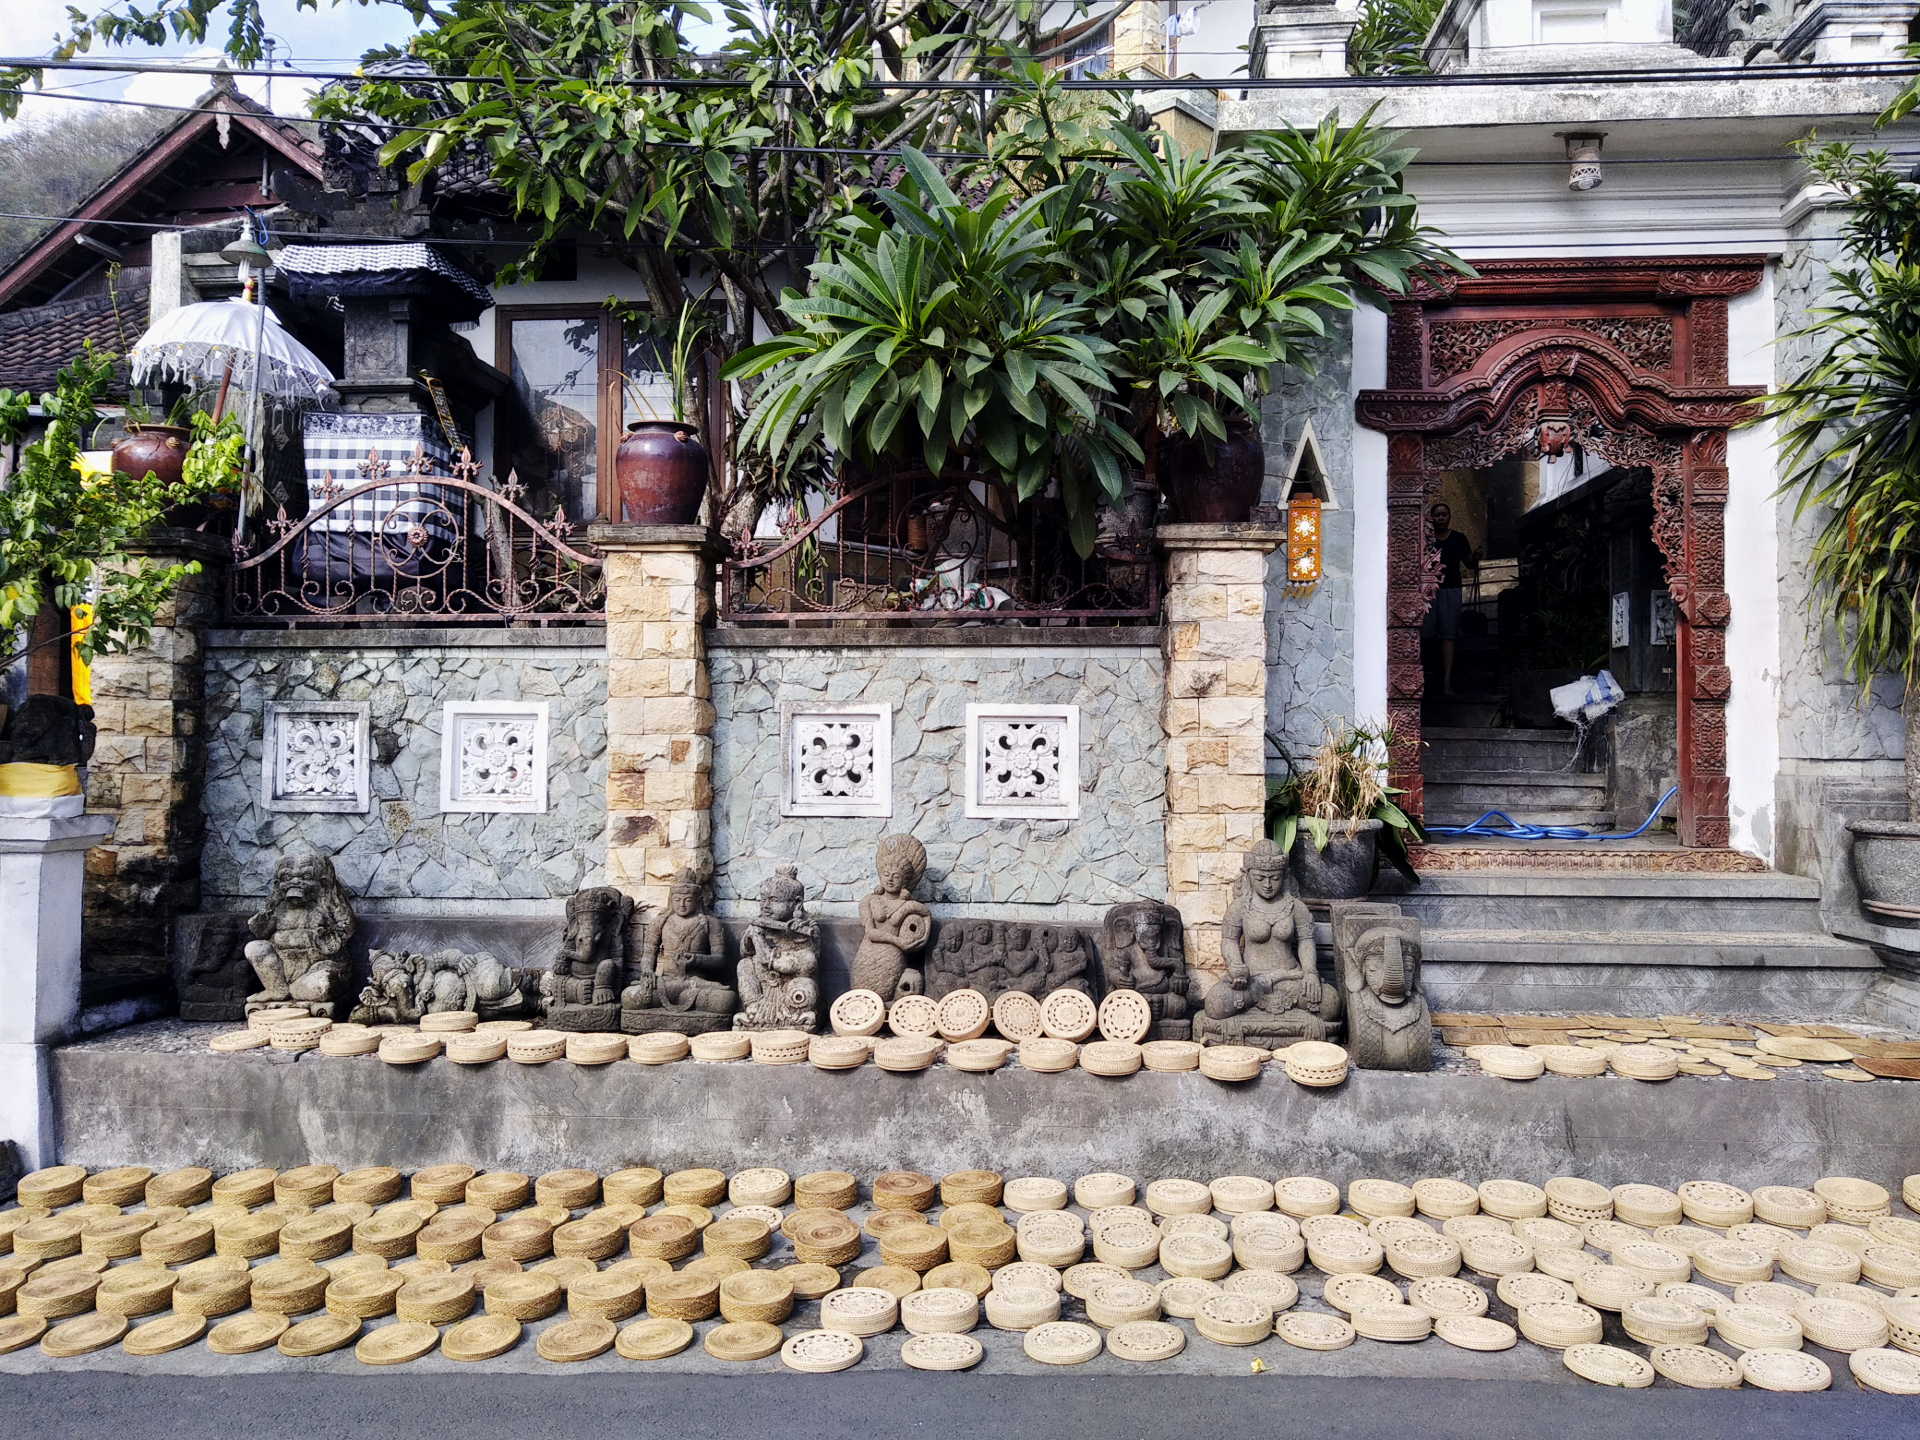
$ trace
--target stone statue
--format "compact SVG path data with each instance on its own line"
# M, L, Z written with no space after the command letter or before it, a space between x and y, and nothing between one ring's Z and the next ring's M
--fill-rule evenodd
M992 1001L1014 989L1039 998L1058 988L1075 988L1092 995L1086 943L1077 928L971 918L942 923L925 965L924 993L937 1000L961 988L975 989Z
M733 1017L733 1028L741 1030L795 1029L811 1033L818 1023L817 924L803 906L804 891L794 866L780 866L760 889L759 915L748 927L741 941L741 960L737 970L741 1012Z
M1060 988L1071 988L1092 995L1092 971L1090 951L1085 938L1079 929L1073 926L1039 927L1039 941L1048 956L1047 975L1038 988L1029 992L1041 996Z
M1248 1044L1272 1049L1299 1039L1326 1040L1340 1019L1340 993L1319 978L1311 912L1301 899L1283 894L1288 857L1274 841L1263 838L1246 853L1234 896L1222 921L1221 946L1228 973L1205 994L1204 1015L1195 1019L1195 1038L1214 1043Z
M468 955L452 948L426 955L375 950L370 956L371 978L362 990L349 1020L364 1024L413 1024L424 1014L469 1011L488 1019L514 1015L526 1008L527 985L523 984L522 973L506 966L487 951Z
M728 1028L738 1003L738 993L727 983L724 934L720 921L704 909L704 885L692 869L681 869L672 884L668 910L650 919L640 948L639 963L621 997L620 1028L634 1034L662 1030L693 1034Z
M1337 966L1347 1010L1347 1046L1355 1066L1370 1069L1428 1071L1432 1063L1431 1014L1418 982L1422 953L1420 920L1402 913L1398 906L1360 902L1334 902L1331 915Z
M254 985L255 975L244 954L250 936L246 916L220 913L205 917L193 942L191 957L182 965L176 981L182 1020L230 1022L244 1020L246 999Z
M248 927L255 939L245 946L245 954L263 988L245 1001L248 1012L272 1006L303 1005L315 1016L332 1019L348 985L349 958L345 947L357 928L352 905L329 859L310 850L282 856L276 866L266 908L249 919Z
M1003 980L1002 991L1018 990L1038 998L1048 993L1047 983L1052 959L1041 937L1040 927L1010 924L1006 927L999 953L1002 960Z
M93 753L97 731L92 706L77 704L66 696L45 694L30 696L11 712L0 732L0 763L29 763L62 766L86 764Z
M932 917L928 907L912 898L912 892L924 877L927 860L925 849L918 840L902 833L884 837L877 848L876 865L879 883L871 893L861 899L858 911L864 934L851 965L853 987L873 990L890 1003L901 995L923 992L923 976L919 968L909 968L908 958L926 946L931 935Z
M550 969L541 978L539 984L549 1028L579 1032L609 1032L621 1029L621 986L626 977L626 934L636 903L616 887L591 887L570 896L566 909L566 923L560 948Z
M1152 1039L1191 1039L1189 980L1184 952L1182 919L1176 908L1154 901L1136 901L1113 906L1103 919L1103 969L1108 990L1133 989L1147 997L1153 1016Z

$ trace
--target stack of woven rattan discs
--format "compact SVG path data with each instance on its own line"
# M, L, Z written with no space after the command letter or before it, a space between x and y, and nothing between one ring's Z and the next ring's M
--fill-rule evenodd
M507 1059L522 1064L543 1064L559 1060L566 1055L567 1037L564 1032L537 1029L511 1033L507 1036Z
M445 1037L444 1052L450 1062L465 1065L487 1064L508 1057L510 1036L495 1031L476 1031L451 1033Z
M716 1063L746 1059L751 1049L750 1035L746 1032L728 1030L707 1032L689 1037L689 1047L692 1058L699 1062Z
M628 1055L631 1060L644 1065L661 1065L673 1063L686 1058L692 1049L688 1037L672 1031L657 1031L628 1037Z
M1296 1083L1311 1088L1333 1088L1345 1080L1349 1065L1349 1053L1341 1046L1319 1041L1300 1041L1278 1053L1288 1077Z
M1197 1054L1195 1068L1210 1079L1226 1082L1243 1082L1258 1078L1266 1058L1265 1052L1256 1047L1231 1045L1210 1045ZM1300 1083L1325 1087L1329 1082L1323 1079L1312 1079Z
M1020 1043L1018 1054L1022 1068L1039 1073L1058 1073L1074 1068L1078 1061L1079 1047L1076 1043L1045 1035L1025 1039Z
M1135 1073L1142 1067L1143 1057L1141 1046L1130 1042L1099 1039L1080 1046L1079 1059L1081 1069L1091 1074L1112 1078L1124 1077Z
M1546 1066L1544 1060L1535 1050L1503 1045L1470 1046L1467 1052L1470 1058L1476 1061L1484 1072L1507 1080L1529 1080L1537 1078L1545 1072Z
M932 1038L910 1035L898 1036L882 1041L874 1049L874 1061L879 1068L896 1073L910 1073L924 1070L930 1067L941 1052L942 1042Z

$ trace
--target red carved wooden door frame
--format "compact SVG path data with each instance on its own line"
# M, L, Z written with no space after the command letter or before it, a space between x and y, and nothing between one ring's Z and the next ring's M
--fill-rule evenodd
M1525 449L1541 411L1572 414L1577 436L1604 430L1607 457L1615 464L1645 466L1653 471L1654 531L1678 614L1676 643L1680 837L1687 846L1725 847L1729 838L1725 708L1732 679L1724 657L1730 608L1725 585L1724 508L1728 492L1727 431L1753 417L1761 387L1728 385L1728 299L1761 283L1764 259L1745 257L1480 261L1478 278L1446 276L1421 284L1412 297L1390 308L1386 390L1363 391L1355 405L1358 423L1388 435L1388 713L1399 738L1392 760L1393 783L1408 790L1409 808L1423 814L1420 626L1438 584L1426 510L1445 470L1486 466Z

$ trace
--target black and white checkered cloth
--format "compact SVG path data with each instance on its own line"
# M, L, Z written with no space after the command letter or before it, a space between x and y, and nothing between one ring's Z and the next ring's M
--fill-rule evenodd
M485 531L485 505L469 506L466 496L415 478L406 473L418 450L423 451L440 474L447 474L453 458L433 416L406 414L376 417L391 434L365 434L367 417L316 414L308 416L303 445L310 515L326 506L329 477L336 496L372 483L370 452L388 467L383 485L321 514L309 528L320 533L375 535L397 541L417 523L435 540L449 542L457 539L456 525L448 520L473 511L469 524L476 535ZM363 421L359 425L341 426L340 421Z

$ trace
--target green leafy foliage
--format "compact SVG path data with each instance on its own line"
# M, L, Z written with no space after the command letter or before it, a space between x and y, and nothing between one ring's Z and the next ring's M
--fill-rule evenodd
M1348 67L1355 75L1423 74L1429 71L1422 51L1427 36L1445 5L1445 0L1362 0L1358 21L1347 45Z
M1794 496L1798 513L1822 519L1808 563L1853 679L1866 686L1880 673L1898 672L1912 688L1920 662L1920 273L1920 188L1893 172L1886 152L1807 144L1801 152L1813 171L1844 196L1843 263L1832 271L1830 303L1815 310L1815 324L1800 333L1820 346L1810 365L1769 399L1768 412L1781 423L1782 493Z
M883 456L968 469L1004 482L1023 500L1057 482L1075 548L1090 553L1099 499L1121 497L1129 468L1155 473L1159 444L1169 437L1225 440L1231 416L1255 417L1275 364L1310 370L1333 315L1406 289L1421 266L1466 267L1420 228L1402 176L1411 154L1365 120L1343 132L1332 116L1312 132L1282 132L1217 155L1195 154L1125 125L1068 124L1054 78L1028 73L1008 111L1017 121L1010 139L994 138L957 177L988 192L965 200L925 155L908 149L901 182L822 234L829 256L810 267L811 290L782 297L790 331L739 354L722 373L732 379L766 378L741 437L747 448L777 458L816 435L867 467Z
M1326 738L1304 765L1299 765L1279 746L1288 771L1284 778L1269 778L1264 820L1268 836L1290 853L1300 831L1305 830L1317 850L1324 852L1338 827L1343 836L1350 836L1362 821L1381 820L1380 853L1409 879L1417 883L1406 846L1427 839L1418 821L1401 810L1392 797L1406 793L1386 783L1389 758L1399 740L1390 722L1352 724L1337 719L1328 726Z
M59 374L56 392L40 397L46 431L23 449L20 466L0 491L0 667L17 658L26 631L45 604L65 609L92 601L95 617L78 648L89 662L95 653L124 651L147 643L155 614L185 576L199 572L199 562L163 565L133 555L130 549L174 507L239 484L239 448L203 415L195 417L195 434L211 441L210 451L197 462L190 451L188 475L178 487L163 486L154 474L93 476L82 473L81 448L101 420L96 400L111 380L116 357L89 347ZM31 422L28 397L0 390L0 440L16 441Z

